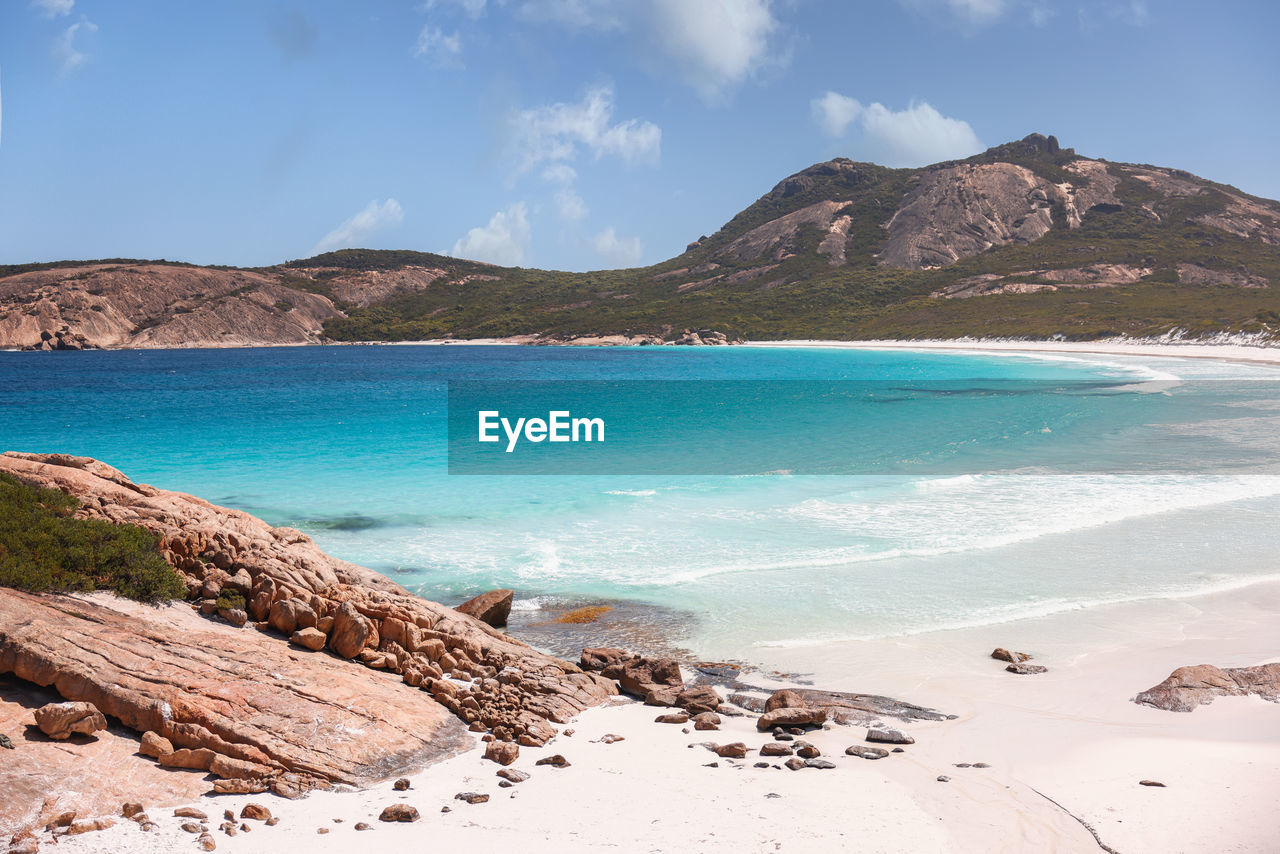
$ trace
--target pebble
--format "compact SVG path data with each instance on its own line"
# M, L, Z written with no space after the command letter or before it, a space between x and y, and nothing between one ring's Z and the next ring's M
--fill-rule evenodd
M805 767L823 770L833 769L837 766L834 763L824 759L812 758L805 760L804 765Z
M937 776L937 781L945 783L950 781L950 777L943 775Z
M882 748L870 747L863 745L854 745L849 747L845 751L846 755L856 756L864 759L873 760L885 758L890 753Z
M1162 788L1167 787L1162 782L1151 780L1139 780L1139 785L1150 787L1158 787Z
M558 768L570 767L571 763L562 755L557 754L550 756L541 758L535 762L535 766L542 766L547 765Z
M410 781L406 778L398 778L393 784L393 789L396 791L404 791L410 789Z
M472 792L463 792L455 795L455 800L460 800L470 804L479 804L489 802L490 796L486 794Z
M372 829L372 826L365 822L360 822L354 825L354 829L357 831L367 831Z
M1005 671L1020 675L1028 675L1039 674L1047 672L1047 667L1041 665L1037 665L1025 663L1013 663L1006 666Z

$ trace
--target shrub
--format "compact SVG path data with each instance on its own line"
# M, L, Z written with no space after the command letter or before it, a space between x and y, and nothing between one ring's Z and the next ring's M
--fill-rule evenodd
M140 527L72 517L72 513L80 504L75 498L59 491L30 485L8 474L0 473L0 585L38 592L59 592L109 590L125 598L157 604L185 594L185 583L159 554L159 536Z
M244 596L240 591L230 588L224 588L220 593L216 601L216 605L219 610L244 610L246 606L246 601Z

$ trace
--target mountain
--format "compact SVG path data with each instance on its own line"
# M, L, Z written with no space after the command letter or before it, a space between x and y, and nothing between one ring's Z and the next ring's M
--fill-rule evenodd
M1122 335L1250 333L1269 338L1280 332L1280 204L1174 169L1085 158L1048 137L1034 134L969 158L916 169L893 169L839 158L789 176L710 236L701 237L675 258L647 268L576 273L497 267L424 253L346 250L262 269L203 268L164 262L73 262L0 268L0 345L13 347L166 346L522 336L549 341L715 341L727 337L864 339L981 336L1085 339Z

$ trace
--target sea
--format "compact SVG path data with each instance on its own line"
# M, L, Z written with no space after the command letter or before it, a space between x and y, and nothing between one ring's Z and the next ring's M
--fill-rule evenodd
M562 347L377 345L279 348L0 353L0 449L98 457L138 481L193 494L305 532L330 554L376 569L423 596L454 604L488 588L514 588L516 614L600 603L668 615L665 629L681 647L707 659L750 661L763 648L794 648L988 625L1123 602L1184 597L1280 578L1280 368L1189 359L796 347ZM451 457L469 434L450 436L450 387L483 388L517 389L587 388L627 398L621 412L644 408L644 389L676 389L688 406L666 411L659 393L646 413L645 434L661 464L631 461L616 471L572 464L538 473L462 472ZM840 406L818 405L835 393Z

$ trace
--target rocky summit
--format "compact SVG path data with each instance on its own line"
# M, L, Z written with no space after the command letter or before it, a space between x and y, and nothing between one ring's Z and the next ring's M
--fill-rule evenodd
M1270 340L1280 328L1280 204L1173 168L1085 157L1048 136L1033 134L965 159L906 170L836 158L789 175L719 229L688 244L683 253L651 267L580 273L504 268L421 252L345 250L253 270L124 259L19 265L0 268L0 347L55 350L95 347L177 347L501 337L530 343L718 345L745 339L836 339L1013 336L1024 338L1244 334Z
M6 589L0 597L0 674L53 690L68 703L40 712L54 736L97 731L102 714L126 726L161 766L210 772L214 792L272 791L289 796L334 783L365 784L450 755L471 743L465 729L489 731L497 741L541 745L574 715L618 692L614 682L534 650L471 617L417 597L370 570L329 557L297 530L271 527L257 518L183 494L134 483L112 467L88 458L11 453L0 455L0 470L39 486L57 488L80 499L77 515L145 528L159 535L163 556L184 578L191 602L155 607L105 595L34 594ZM300 629L311 629L325 640L318 649L289 642ZM31 821L28 802L0 813L3 822ZM10 770L23 761L40 761L35 751L14 750ZM224 607L233 599L244 602L244 609Z

